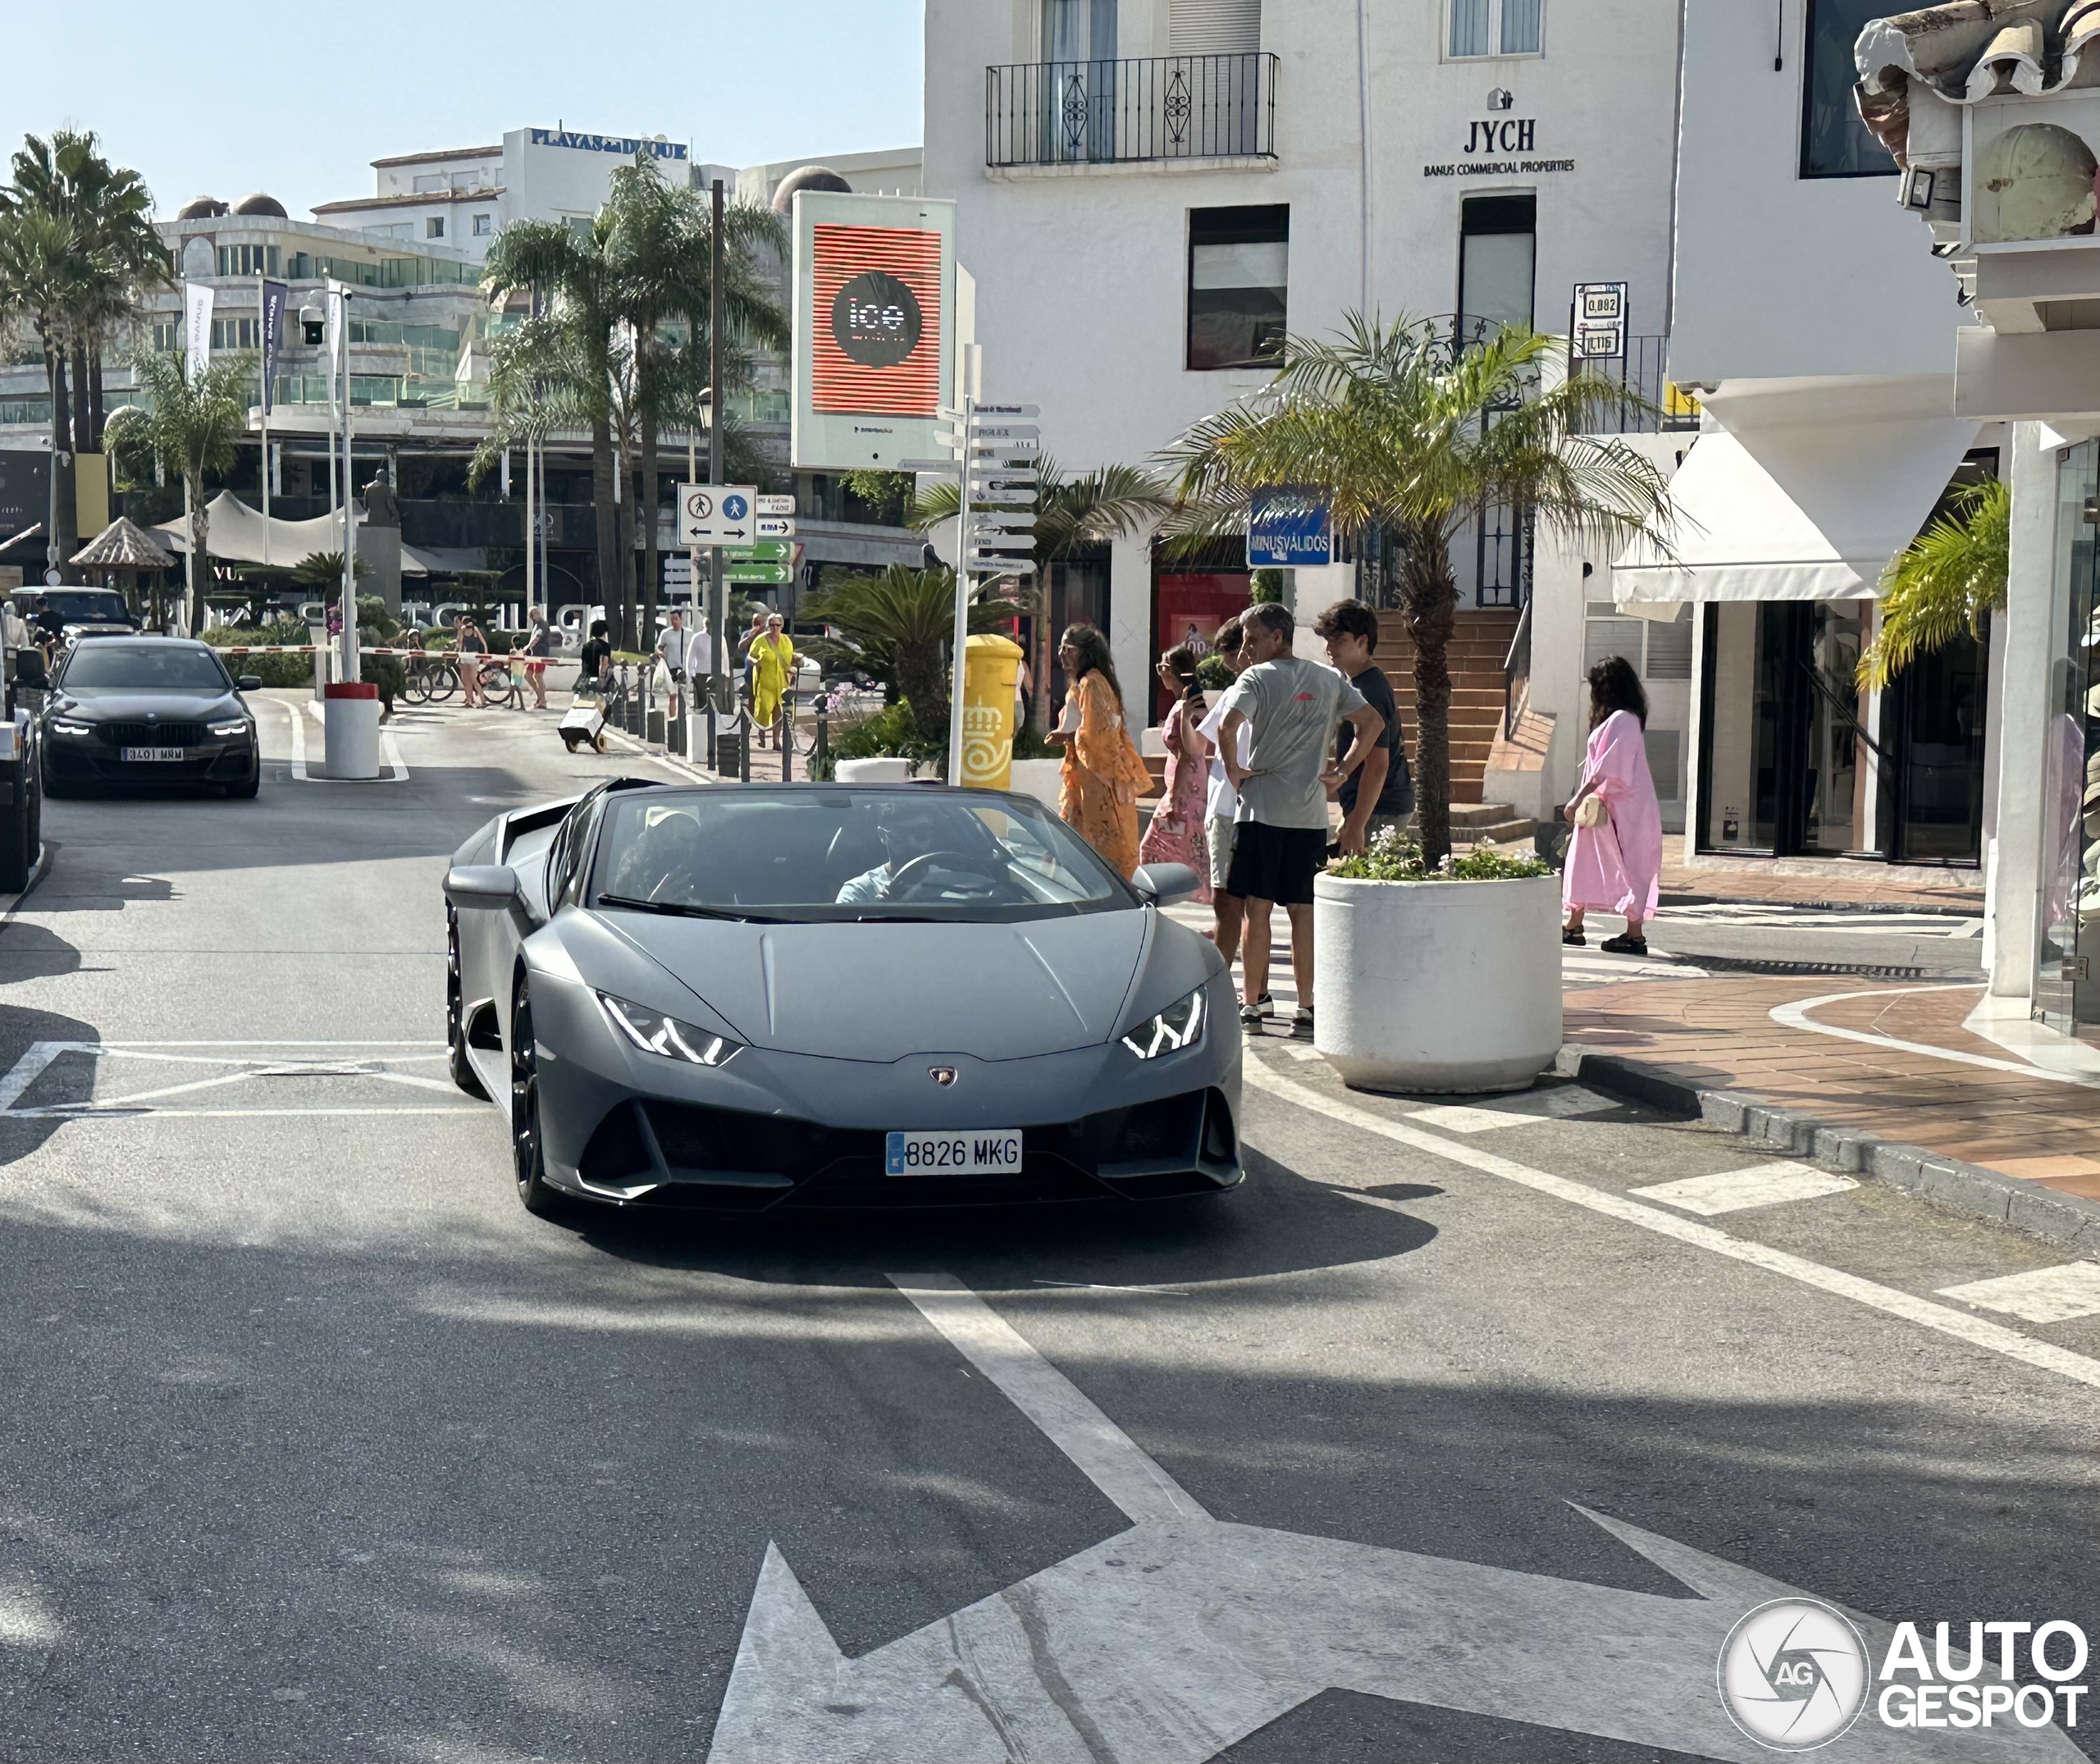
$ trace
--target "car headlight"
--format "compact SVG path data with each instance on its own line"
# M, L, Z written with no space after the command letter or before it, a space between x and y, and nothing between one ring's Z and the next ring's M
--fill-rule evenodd
M92 733L93 725L85 722L66 719L54 719L49 726L55 733L68 736L82 736Z
M596 995L614 1026L637 1049L669 1058L710 1067L719 1067L739 1051L743 1045L671 1017L601 992Z
M1149 1059L1195 1044L1201 1036L1204 1017L1204 990L1200 986L1166 1008L1137 1025L1122 1037L1124 1045L1140 1059Z
M210 734L216 738L224 739L241 736L248 732L249 726L245 720L235 720L208 725Z

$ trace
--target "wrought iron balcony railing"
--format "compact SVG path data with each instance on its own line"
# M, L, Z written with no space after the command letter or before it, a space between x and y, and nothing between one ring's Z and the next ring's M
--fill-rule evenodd
M989 167L1075 165L1239 157L1274 158L1276 55L1249 53L1008 65L987 68L986 161Z

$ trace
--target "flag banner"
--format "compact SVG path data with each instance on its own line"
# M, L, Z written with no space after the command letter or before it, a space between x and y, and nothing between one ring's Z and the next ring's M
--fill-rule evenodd
M262 409L266 417L274 406L274 387L283 340L283 321L289 294L288 284L265 280L262 285Z
M193 381L207 369L211 353L211 333L215 290L209 284L188 283L185 285L185 373Z

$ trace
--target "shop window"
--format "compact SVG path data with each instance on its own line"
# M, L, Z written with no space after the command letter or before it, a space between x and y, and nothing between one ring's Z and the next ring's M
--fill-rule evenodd
M1865 809L1875 747L1861 725L1855 678L1863 633L1859 601L1723 603L1707 607L1707 654L1702 689L1702 797L1698 843L1702 849L1833 856L1864 851L1874 843Z
M1187 367L1192 371L1265 365L1280 351L1286 330L1290 207L1282 204L1192 210L1189 216Z
M1854 57L1855 44L1868 22L1888 13L1884 0L1806 0L1800 175L1804 178L1895 176L1897 169L1891 156L1861 122L1852 94L1859 76Z
M2038 964L2033 983L2034 1002L2044 1023L2068 1034L2100 1021L2100 531L2080 517L2100 493L2100 446L2088 440L2059 456L2057 496L2058 515L2046 695L2045 773L2042 795L2044 833Z
M1535 55L1541 53L1543 0L1449 0L1448 55L1452 58L1475 58L1498 55Z
M1528 327L1532 320L1536 236L1536 198L1530 194L1469 198L1462 203L1459 309L1462 322Z

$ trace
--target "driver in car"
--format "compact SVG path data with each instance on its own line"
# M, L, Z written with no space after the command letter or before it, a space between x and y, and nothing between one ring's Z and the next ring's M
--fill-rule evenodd
M835 898L838 904L863 904L888 900L897 874L915 858L943 851L944 841L952 841L956 829L929 804L908 798L884 808L879 831L887 855L885 861L844 882ZM954 871L936 866L925 866L914 877L913 888Z

